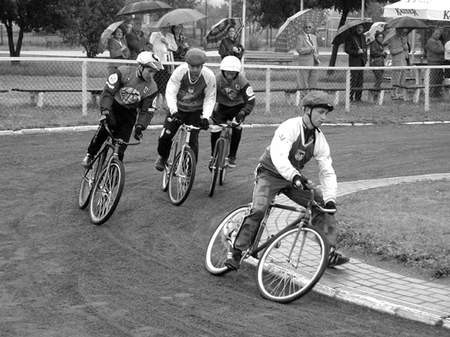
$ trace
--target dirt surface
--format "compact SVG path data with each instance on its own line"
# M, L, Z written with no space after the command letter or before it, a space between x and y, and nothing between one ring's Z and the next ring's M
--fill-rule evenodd
M207 196L209 178L206 166L209 155L209 140L204 132L200 140L202 151L196 180L189 199L180 207L171 206L167 196L159 190L160 176L152 167L156 156L156 142L159 132L146 132L143 145L127 150L125 189L116 212L107 223L99 227L90 224L88 213L77 208L77 196L81 171L79 164L92 132L1 137L2 169L0 203L0 336L193 336L448 336L448 330L401 319L311 293L292 304L282 305L264 300L258 295L253 267L245 266L238 272L221 277L210 276L203 268L204 253L209 237L218 221L229 209L250 200L253 170L257 159L271 138L274 128L245 129L238 168L231 172L225 186L218 188L213 199ZM450 125L411 127L325 128L334 156L334 164L341 181L429 173L448 172Z

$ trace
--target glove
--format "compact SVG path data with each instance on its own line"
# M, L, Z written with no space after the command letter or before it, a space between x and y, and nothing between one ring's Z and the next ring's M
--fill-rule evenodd
M297 188L301 188L307 190L311 189L309 188L312 184L312 182L302 175L296 174L298 175L295 175L292 181L293 185Z
M245 112L241 110L236 116L235 118L238 124L239 122L239 124L243 123L246 116Z
M139 141L140 140L142 139L143 135L142 130L143 132L144 128L143 125L139 124L138 123L135 127L134 132L134 138Z
M208 130L209 126L209 120L206 118L202 118L200 121L200 128L204 130Z
M115 128L117 124L115 116L108 110L104 110L101 112L102 116L99 122L107 123L108 126L112 129L114 129Z
M325 205L325 207L323 208L330 209L337 209L336 207L336 203L333 201L328 201Z

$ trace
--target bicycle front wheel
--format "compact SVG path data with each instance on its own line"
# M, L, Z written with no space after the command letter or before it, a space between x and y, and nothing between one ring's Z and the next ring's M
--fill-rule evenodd
M282 234L269 245L262 256L258 264L257 271L257 282L260 293L265 298L276 302L287 303L297 299L309 292L318 281L325 271L327 264L329 249L329 245L323 234L316 229L306 226L301 228L295 228Z
M110 165L101 172L95 184L90 201L90 217L93 224L100 225L107 221L114 211L120 199L123 190L125 179L125 170L122 162L117 159L112 159Z
M196 161L194 153L192 149L187 147L176 157L171 169L169 176L169 185L168 187L169 197L172 203L177 206L181 205L187 198L193 185L194 180L195 176L196 165Z
M161 187L162 191L166 192L168 188L169 183L170 167L170 166L166 164L164 169L162 173L162 178Z
M82 209L86 208L89 203L90 196L95 183L95 177L98 170L99 163L102 161L103 155L99 155L95 160L89 168L84 170L81 181L80 186L78 201L79 208Z
M225 273L229 270L224 264L226 259L228 250L232 243L242 223L244 218L249 213L249 206L245 205L237 208L227 215L219 224L215 230L209 241L206 253L205 264L207 271L214 275L221 275Z

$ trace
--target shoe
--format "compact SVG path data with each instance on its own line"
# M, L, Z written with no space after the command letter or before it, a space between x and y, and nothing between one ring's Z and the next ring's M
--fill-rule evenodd
M234 157L229 157L227 161L228 162L227 166L231 168L235 168L237 166L236 162L236 158Z
M86 169L90 168L92 164L93 158L91 154L87 153L83 159L81 163L82 166Z
M230 251L227 252L227 258L224 264L227 267L231 270L238 270L240 266L242 256L242 252L240 250L233 248L231 248Z
M162 171L164 170L166 165L166 160L162 157L160 155L155 163L155 167L158 171Z
M328 263L327 267L332 268L346 263L349 262L350 259L335 251L337 250L333 249L332 249L329 254Z

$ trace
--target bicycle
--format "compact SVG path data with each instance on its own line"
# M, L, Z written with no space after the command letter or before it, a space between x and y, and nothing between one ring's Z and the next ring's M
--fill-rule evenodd
M330 249L328 241L322 231L312 225L312 208L324 213L333 213L337 210L324 209L314 199L314 189L311 189L311 196L306 207L284 205L272 202L265 214L253 243L248 250L243 252L242 260L252 257L259 260L257 267L257 284L262 297L280 303L289 303L307 294L319 280L325 271L328 263L328 257ZM237 208L228 214L220 223L211 237L206 251L205 266L208 272L214 275L223 275L230 270L224 264L230 245L232 245L245 216L249 214L251 205L249 204ZM269 216L274 209L288 210L299 214L288 225L272 235L268 234L267 225Z
M120 145L135 145L140 144L140 141L131 143L127 143L120 139L114 137L109 127L105 124L105 128L108 134L108 138L98 153L94 158L92 163L89 168L86 168L82 176L79 194L79 209L85 209L89 203L89 210L91 222L97 225L101 225L109 219L117 206L122 193L125 181L125 171L123 163L118 157L118 153Z
M191 132L194 130L200 130L200 128L192 125L187 125L183 123L179 128L174 138L171 148L170 153L163 172L161 187L163 191L168 191L169 196L171 203L177 206L181 205L187 198L193 185L196 169L196 158L194 152L189 144Z
M215 145L213 153L213 157L212 161L210 165L211 176L211 180L210 187L208 195L211 197L213 196L216 185L217 179L219 179L219 185L222 186L225 180L226 172L228 166L227 159L227 154L229 153L231 137L232 133L232 128L238 125L234 122L229 122L216 125L216 126L221 128L220 136Z

